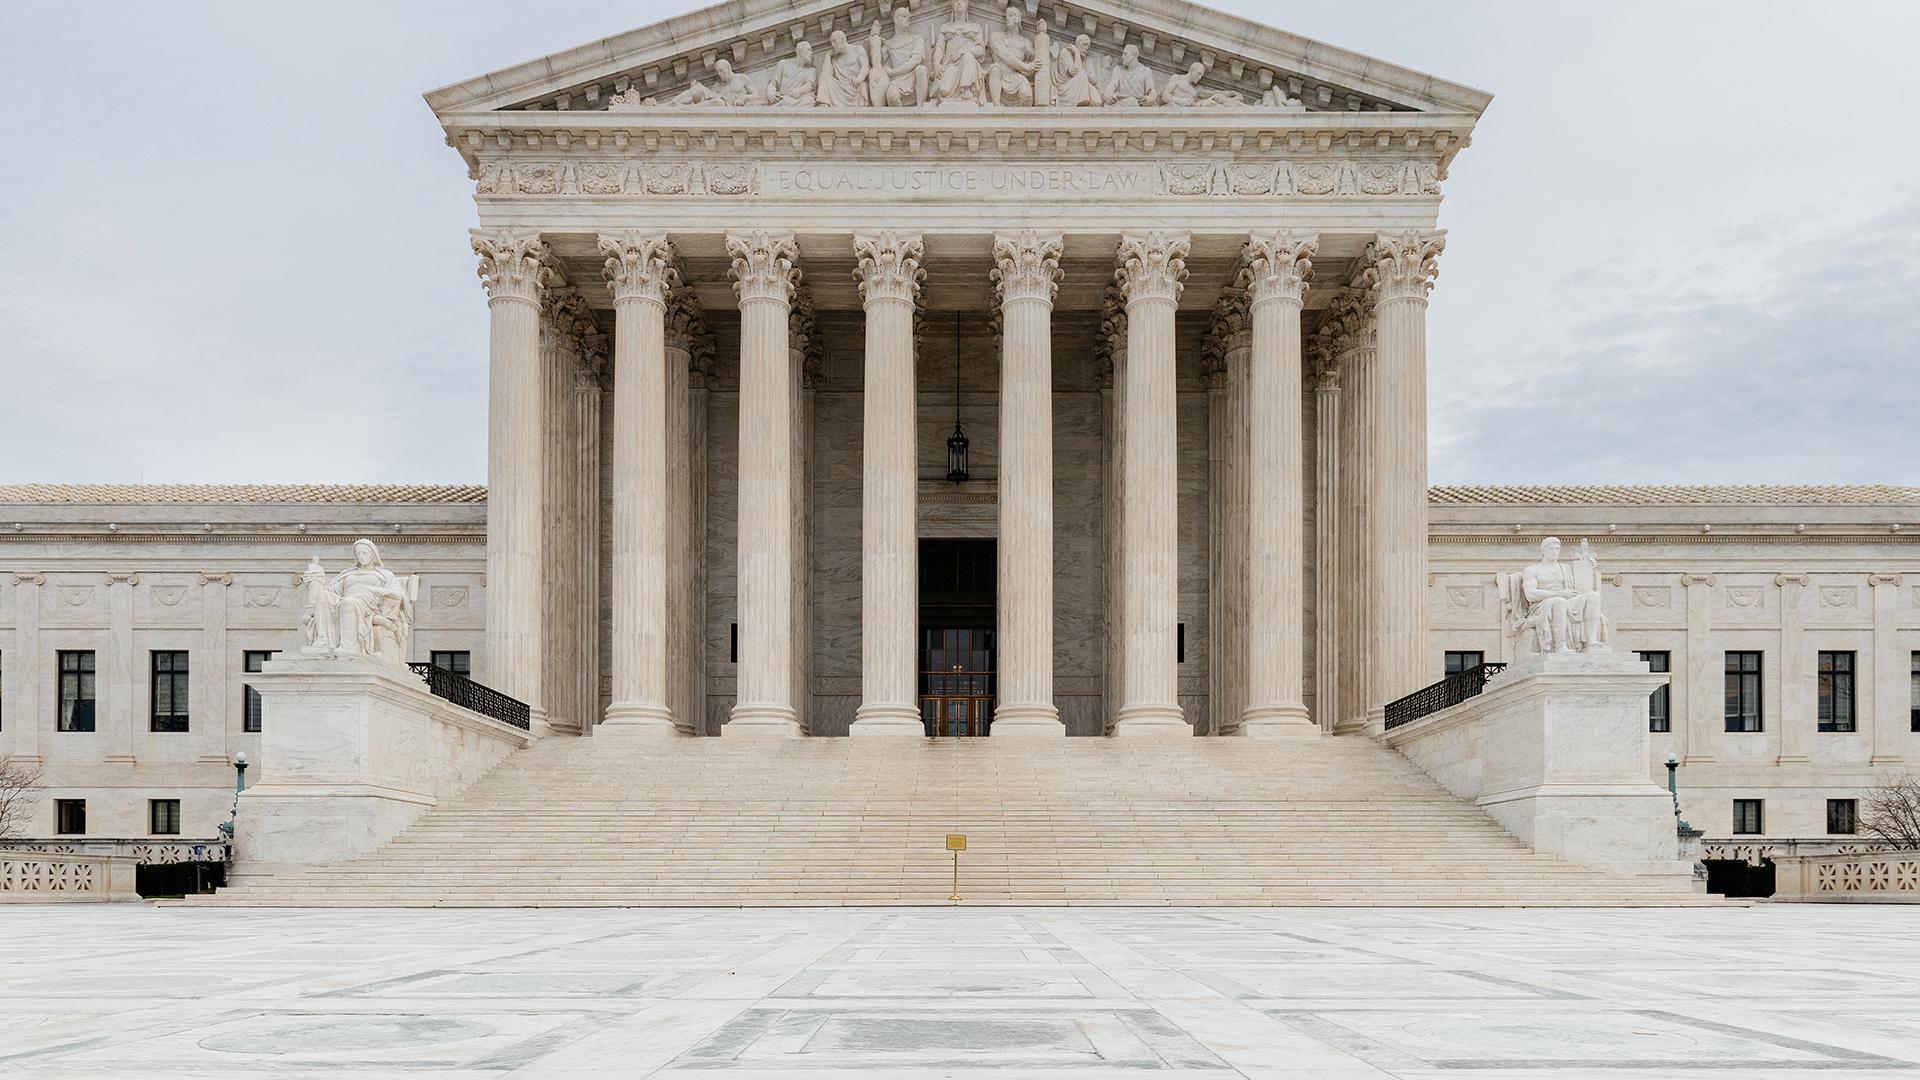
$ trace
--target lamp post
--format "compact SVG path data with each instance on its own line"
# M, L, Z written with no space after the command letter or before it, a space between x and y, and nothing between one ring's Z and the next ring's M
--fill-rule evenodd
M1678 830L1685 832L1691 831L1691 827L1681 818L1677 795L1677 769L1680 761L1675 753L1669 753L1665 763L1668 775L1668 788L1673 802L1674 814Z
M237 820L238 797L245 791L245 776L249 763L243 750L234 754L232 763L236 773L235 797L228 821L219 826L219 830L230 846L234 836Z

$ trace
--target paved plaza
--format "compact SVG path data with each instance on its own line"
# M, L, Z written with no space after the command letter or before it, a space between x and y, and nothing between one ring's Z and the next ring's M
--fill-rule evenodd
M1794 906L1720 910L900 909L873 910L263 911L76 907L0 909L0 1074L11 1080L63 1077L227 1078L333 1076L465 1078L678 1077L1205 1077L1719 1077L1920 1075L1920 944L1915 909Z

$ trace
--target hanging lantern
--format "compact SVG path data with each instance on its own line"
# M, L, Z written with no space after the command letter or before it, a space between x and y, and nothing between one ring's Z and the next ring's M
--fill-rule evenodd
M954 393L955 415L955 428L947 442L949 457L948 481L955 483L969 482L968 460L969 442L961 426L960 402L961 313L956 310L955 329L955 389Z

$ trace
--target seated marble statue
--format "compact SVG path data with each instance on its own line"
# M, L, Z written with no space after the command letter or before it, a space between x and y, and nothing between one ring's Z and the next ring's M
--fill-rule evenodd
M1120 62L1112 69L1102 90L1102 96L1106 105L1121 107L1153 107L1160 104L1161 100L1154 72L1140 61L1139 46L1129 43L1124 47Z
M1031 107L1035 101L1035 77L1040 73L1041 63L1033 42L1022 33L1021 9L1010 6L1005 10L1006 32L991 35L989 41L992 61L988 71L988 104L1012 107Z
M970 19L969 0L952 0L950 21L938 28L932 60L933 77L929 100L938 105L982 105L986 103L986 41L983 27Z
M1195 61L1185 73L1171 76L1161 93L1162 100L1168 107L1191 108L1218 107L1244 107L1245 99L1237 92L1221 90L1208 90L1201 87L1199 81L1205 73L1205 64Z
M919 106L927 101L930 88L930 46L926 37L912 32L910 8L902 5L893 9L894 35L890 40L877 31L869 40L870 55L870 102L875 107Z
M844 31L836 30L831 33L829 52L824 62L820 64L817 94L818 104L825 107L846 108L866 107L871 104L871 88L869 84L869 60L867 50L850 45Z
M695 79L689 88L669 101L672 106L726 105L741 106L759 104L759 92L750 79L743 75L736 74L730 60L722 59L715 62L716 82L711 87Z
M1571 565L1560 562L1561 540L1549 537L1541 544L1541 560L1517 574L1500 574L1502 608L1509 634L1520 636L1523 650L1543 653L1604 652L1611 650L1611 624L1604 614L1596 560L1584 539L1581 543L1578 560Z
M412 629L418 590L418 576L400 577L385 568L374 542L363 538L353 543L354 565L329 581L316 557L301 575L306 606L301 625L309 651L363 655L395 664L405 664Z
M1092 42L1090 36L1084 33L1079 35L1070 43L1062 42L1051 45L1050 75L1053 87L1052 104L1061 107L1099 107L1102 102L1101 92L1091 68Z
M817 106L820 74L815 63L813 48L810 42L803 40L797 44L795 56L780 61L774 68L764 93L765 103L774 107L789 108L811 108Z

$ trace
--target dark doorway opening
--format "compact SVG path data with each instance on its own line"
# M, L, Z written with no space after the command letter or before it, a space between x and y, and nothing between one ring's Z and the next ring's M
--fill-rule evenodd
M983 737L989 735L996 696L994 623L996 607L996 541L991 538L922 538L919 546L920 705L923 724L929 737Z

